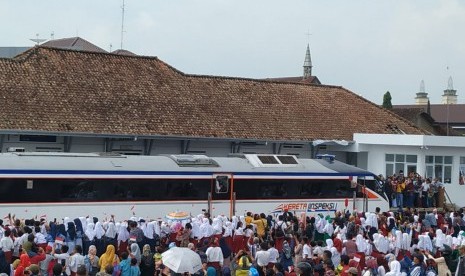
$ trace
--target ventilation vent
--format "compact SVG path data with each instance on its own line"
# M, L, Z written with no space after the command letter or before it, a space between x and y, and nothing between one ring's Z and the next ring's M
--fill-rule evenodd
M174 161L180 166L185 167L193 167L197 166L204 167L219 167L218 163L216 161L209 157L204 155L170 155L169 157Z
M276 156L259 155L257 156L261 163L264 164L279 164L278 160L274 157Z
M246 154L245 156L254 167L295 167L299 165L299 163L296 157L292 155L275 155L253 154Z
M294 156L276 156L281 163L282 164L298 164L298 163Z

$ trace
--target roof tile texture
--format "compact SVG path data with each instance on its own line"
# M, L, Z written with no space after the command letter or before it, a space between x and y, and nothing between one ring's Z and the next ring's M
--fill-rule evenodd
M394 133L388 125L396 126L407 134L424 134L421 130L406 120L368 101L341 87L322 85L300 84L222 77L186 75L154 57L126 56L40 47L36 47L13 59L0 59L0 99L1 111L0 130L23 130L101 134L180 136L295 141L309 141L315 139L341 139L352 140L353 133Z

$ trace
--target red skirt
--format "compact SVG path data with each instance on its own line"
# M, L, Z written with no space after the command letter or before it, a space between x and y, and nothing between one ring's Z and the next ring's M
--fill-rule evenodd
M236 255L239 251L244 249L244 236L242 235L235 235L232 240L233 250L233 251Z
M123 252L127 252L128 250L128 241L120 241L119 245L118 246L118 252L117 252L120 257Z
M275 248L279 251L277 252L282 252L283 248L284 237L276 237L275 242Z
M227 236L229 237L224 237L226 245L231 249L229 250L233 250L233 240L231 236Z
M10 264L12 263L12 251L6 251L5 253L4 251L5 258L7 263Z

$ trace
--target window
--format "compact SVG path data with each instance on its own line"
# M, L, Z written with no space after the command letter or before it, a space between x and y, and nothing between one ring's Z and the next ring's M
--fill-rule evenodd
M431 178L438 178L440 182L445 183L451 183L453 156L425 156L426 170L426 177Z
M406 174L417 171L417 155L392 154L386 154L385 156L386 168L386 176L390 176L394 174L398 174L401 170Z
M19 140L19 141L24 142L49 142L54 143L57 141L57 137L55 136L36 135L20 135Z

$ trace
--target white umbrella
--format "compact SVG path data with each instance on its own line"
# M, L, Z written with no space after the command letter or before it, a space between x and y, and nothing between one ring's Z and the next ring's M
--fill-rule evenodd
M163 264L172 270L176 273L183 273L187 272L193 274L201 269L202 265L200 257L197 253L187 248L177 247L173 247L167 251L162 254L162 258Z

